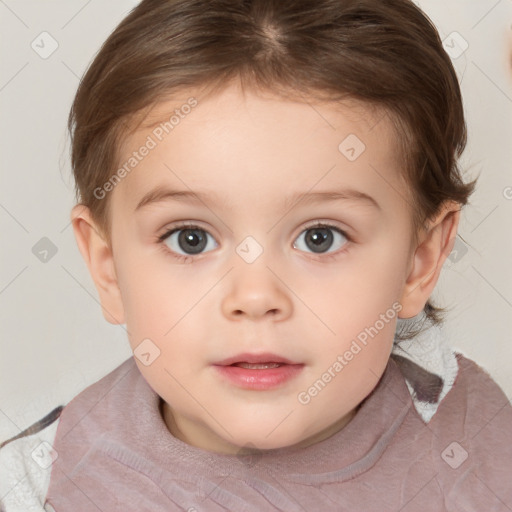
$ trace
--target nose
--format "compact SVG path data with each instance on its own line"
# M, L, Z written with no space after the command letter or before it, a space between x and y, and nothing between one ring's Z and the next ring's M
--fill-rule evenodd
M228 275L222 303L222 313L231 320L241 320L245 318L253 320L268 318L278 321L286 320L292 313L291 293L276 270L268 268L262 256L255 263L238 262Z

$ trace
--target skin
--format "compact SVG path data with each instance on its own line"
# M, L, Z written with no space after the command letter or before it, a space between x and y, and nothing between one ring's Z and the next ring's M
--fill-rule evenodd
M366 328L373 325L394 303L401 305L400 317L409 318L421 312L437 281L444 261L452 249L459 220L458 205L449 204L419 232L419 243L413 244L410 194L401 177L395 136L389 119L360 105L294 101L267 94L244 91L232 84L214 96L197 97L198 105L110 193L111 245L95 223L89 209L78 204L71 213L76 239L99 293L105 318L112 323L126 323L132 350L148 337L161 353L148 367L134 358L144 378L164 400L162 415L170 432L182 442L217 453L236 453L248 443L260 449L307 446L329 437L346 425L384 372L391 351L396 324L396 316L305 406L298 401L298 393L308 390ZM224 379L211 364L243 352L272 352L304 365L300 375L276 389L263 391L240 389ZM188 246L180 246L176 238L160 242L157 238L180 221L191 221L205 231L209 246L184 262L175 253L186 254ZM353 188L372 196L381 208L355 199L313 203L289 200L293 194ZM165 200L134 210L143 196L157 185L218 195L201 200ZM305 240L312 221L324 221L346 232L348 239L331 231L334 242L321 253L315 253ZM355 134L367 147L352 163L337 148L349 134ZM235 250L248 235L254 238L264 251L253 263L246 263ZM141 127L124 141L120 163L143 144L151 130ZM166 100L152 111L149 120L162 119L189 98Z

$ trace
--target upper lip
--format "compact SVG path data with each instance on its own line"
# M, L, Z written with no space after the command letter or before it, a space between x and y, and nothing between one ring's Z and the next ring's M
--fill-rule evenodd
M235 363L239 363L243 362L248 363L271 363L294 364L300 364L278 355L270 353L253 354L251 353L242 353L231 357L227 358L221 361L213 363L215 365L227 366Z

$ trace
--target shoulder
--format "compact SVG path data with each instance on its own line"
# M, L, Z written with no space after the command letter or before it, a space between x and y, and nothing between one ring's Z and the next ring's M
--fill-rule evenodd
M85 407L89 404L92 406L96 405L99 401L112 394L119 386L122 382L126 386L134 385L137 381L139 374L136 364L133 358L129 358L118 366L101 378L84 389L71 400L66 406L63 415L69 414L69 411L79 405Z
M56 447L62 447L63 443L67 445L74 437L78 444L75 448L77 457L79 451L84 453L88 450L84 439L93 440L96 433L109 426L110 416L121 412L124 408L119 405L137 396L137 391L143 379L133 358L129 358L107 374L78 393L64 408L61 415L59 428L57 432ZM73 430L73 436L67 435Z
M506 395L486 371L473 361L457 353L459 369L454 385L443 401L429 426L433 434L433 457L437 462L439 482L445 491L445 496L459 507L465 505L472 507L478 504L488 510L500 510L503 503L512 503L512 489L509 484L509 476L512 471L512 406Z
M52 445L55 438L62 406L58 406L47 415L13 438L6 440L0 444L0 512L44 512L44 502L50 479L51 467L57 455Z
M0 512L45 512L44 503L50 483L50 478L53 464L59 457L59 436L63 437L62 426L76 423L73 418L80 418L84 411L90 411L104 397L109 395L121 381L131 374L133 379L135 366L132 357L99 380L86 388L72 399L66 406L59 406L44 417L14 437L0 443Z
M502 434L512 441L512 407L508 398L504 392L492 378L489 373L473 361L458 353L457 358L459 370L454 386L453 397L447 396L450 400L451 406L465 412L465 429L469 435L476 436L482 428L498 428L503 425L508 425L510 429Z
M491 434L497 442L508 445L512 450L512 406L507 396L492 378L489 373L473 361L460 354L457 354L457 361L459 368L453 387L442 402L432 421L433 426L453 436L463 436L469 444L474 446L483 442Z

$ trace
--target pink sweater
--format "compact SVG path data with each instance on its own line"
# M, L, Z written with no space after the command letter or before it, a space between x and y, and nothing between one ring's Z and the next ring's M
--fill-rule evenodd
M471 361L458 354L459 373L454 385L429 423L425 424L413 406L405 381L395 362L391 359L380 382L347 426L326 440L303 449L285 448L251 456L220 455L187 445L170 434L160 414L160 399L141 376L133 360L129 359L108 375L82 392L66 406L61 415L54 446L59 456L53 465L47 499L56 512L128 512L305 511L420 512L465 511L484 512L512 510L512 408L506 396L486 373Z

